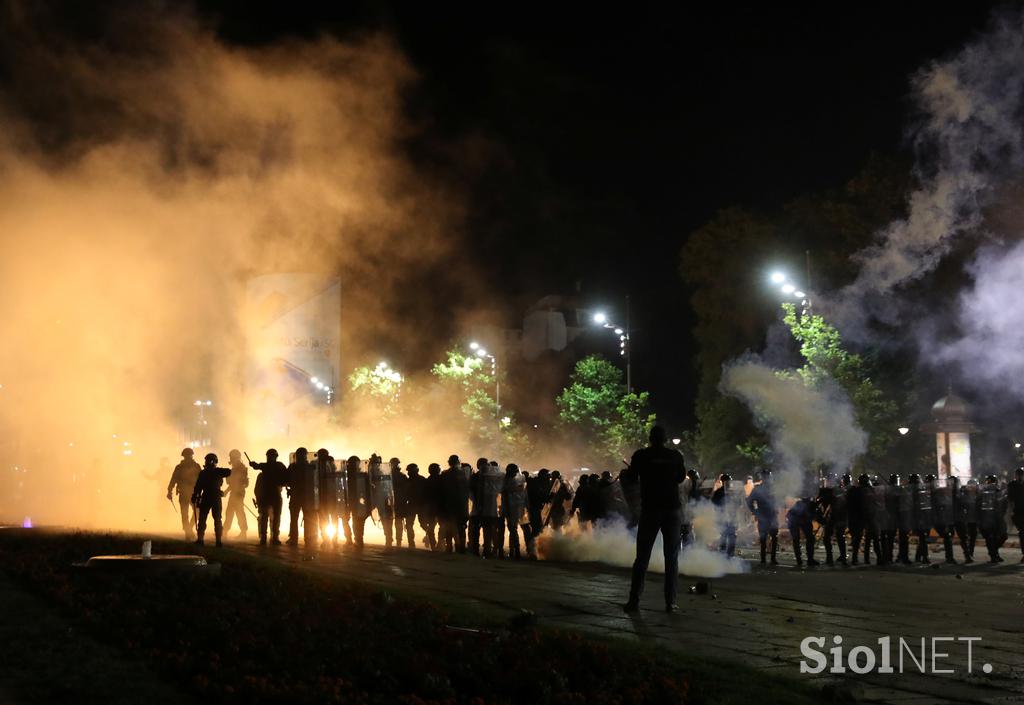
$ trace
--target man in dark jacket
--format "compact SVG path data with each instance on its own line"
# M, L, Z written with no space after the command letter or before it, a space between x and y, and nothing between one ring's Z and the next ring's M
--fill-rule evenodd
M208 515L212 513L217 547L222 546L222 501L221 484L223 479L231 475L231 469L217 467L218 457L211 452L205 456L204 467L200 472L191 495L191 504L195 507L198 514L198 524L196 545L204 545L204 537Z
M654 425L649 434L650 446L633 453L628 472L639 481L641 490L641 515L638 527L636 557L633 567L629 601L623 606L626 612L637 612L651 553L658 533L662 534L665 562L664 595L666 611L676 610L675 601L678 583L678 555L680 546L681 510L679 487L685 477L684 459L677 451L666 447L667 437L665 429Z

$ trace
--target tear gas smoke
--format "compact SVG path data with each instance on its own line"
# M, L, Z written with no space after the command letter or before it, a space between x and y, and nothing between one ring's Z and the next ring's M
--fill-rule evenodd
M124 5L95 21L99 38L67 37L46 3L13 3L2 8L4 82L0 92L0 296L6 304L0 331L7 342L0 351L0 390L5 516L31 514L38 524L52 522L138 528L174 528L177 519L162 496L181 441L182 418L191 418L193 399L212 399L225 424L218 436L238 445L280 441L252 432L263 420L248 417L240 373L251 327L242 304L246 276L269 272L317 272L342 278L345 303L343 343L365 355L368 341L432 328L415 303L427 298L402 291L412 276L452 257L458 209L434 180L423 179L402 155L402 141L412 133L401 112L402 91L416 77L387 37L367 36L351 43L325 38L252 48L227 46L193 17L156 5ZM293 428L281 454L312 437L342 448L322 409L301 428ZM390 313L399 304L415 313L405 322Z
M1003 180L1008 176L1015 178L1024 164L1021 115L1024 110L1024 13L1017 11L998 14L989 30L948 60L934 62L923 68L912 80L913 95L921 115L912 138L917 156L915 172L920 186L909 195L906 218L894 222L877 234L877 242L855 256L861 267L856 280L827 302L830 314L847 336L860 335L869 315L893 323L901 307L891 295L900 286L930 273L949 251L957 238L982 226L983 208L997 197Z
M758 426L769 435L773 457L773 493L779 501L789 497L805 496L816 484L815 470L820 463L842 470L849 468L855 458L866 450L867 435L857 424L852 405L842 389L824 380L818 388L812 388L793 372L781 373L764 364L755 356L747 356L725 366L720 384L721 391L742 400L750 409Z
M958 337L951 341L932 339L923 344L933 361L955 365L962 378L969 380L973 386L992 395L1021 398L1024 394L1024 381L1020 373L1024 366L1024 311L1014 303L1020 299L1021 275L1024 270L1024 242L1009 248L994 246L981 250L969 269L975 280L973 286L961 294L957 313Z
M597 562L620 567L632 567L636 553L636 530L628 527L623 519L617 518L595 522L593 526L583 527L572 521L559 532L548 532L538 537L538 551L543 559L572 562ZM707 547L718 542L722 526L721 516L709 501L697 504L694 526L695 539L693 544L682 551L679 560L679 574L694 577L716 577L750 571L747 562L739 558L730 559L720 552ZM659 534L652 552L649 570L664 574L664 559L662 538Z

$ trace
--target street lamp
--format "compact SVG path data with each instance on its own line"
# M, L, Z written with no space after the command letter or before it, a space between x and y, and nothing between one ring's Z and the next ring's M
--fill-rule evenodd
M495 402L496 406L495 413L499 428L502 428L501 406L500 399L500 378L498 374L498 361L496 356L487 352L487 350L474 341L469 344L470 349L475 351L476 356L482 359L485 358L489 359L491 363L491 373L495 381Z
M907 427L901 427L897 429L899 434L902 436L904 436L908 434L910 429Z
M626 295L626 315L625 326L621 326L609 320L608 315L603 311L596 311L592 317L593 322L605 329L610 330L619 337L620 347L620 356L625 357L626 365L627 393L632 393L631 361L631 340L629 295Z

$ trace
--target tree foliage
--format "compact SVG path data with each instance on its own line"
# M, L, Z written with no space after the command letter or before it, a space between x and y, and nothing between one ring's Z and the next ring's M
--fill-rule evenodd
M405 380L400 373L382 362L373 368L365 366L356 368L350 373L348 380L350 388L355 395L360 396L374 405L380 412L380 418L385 421L393 418L398 414L400 406L402 386Z
M561 430L573 436L586 454L585 461L592 465L615 462L630 455L635 449L645 444L647 436L657 417L649 411L649 393L627 393L622 371L601 356L592 355L578 361L571 375L569 384L556 399Z
M531 452L531 441L511 411L498 407L496 396L496 382L508 387L504 372L500 367L494 374L486 362L478 356L466 354L456 349L450 349L442 362L436 363L431 370L433 376L451 403L458 404L468 439L495 456L522 458Z
M833 381L844 390L853 405L858 425L868 433L868 449L864 459L870 462L878 462L893 445L898 422L899 404L887 397L879 385L874 382L872 364L861 355L844 349L839 331L822 317L809 313L799 314L795 305L788 303L783 305L784 321L801 347L799 352L806 363L796 371L807 385L814 387L820 386L825 379Z

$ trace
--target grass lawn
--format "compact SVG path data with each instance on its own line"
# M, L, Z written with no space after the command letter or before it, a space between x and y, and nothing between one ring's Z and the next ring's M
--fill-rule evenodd
M497 623L482 615L404 595L394 596L351 581L229 551L215 553L222 564L221 576L122 576L72 569L71 563L101 553L137 552L141 539L133 536L6 529L0 533L0 587L8 618L0 627L0 693L20 702L159 703L210 700L226 703L542 703L565 705L630 705L634 703L823 703L821 693L797 682L733 664L726 665L685 654L665 654L635 642L599 640L570 631L534 627L528 621ZM154 552L178 552L181 544L154 543ZM451 623L477 630L451 629Z

